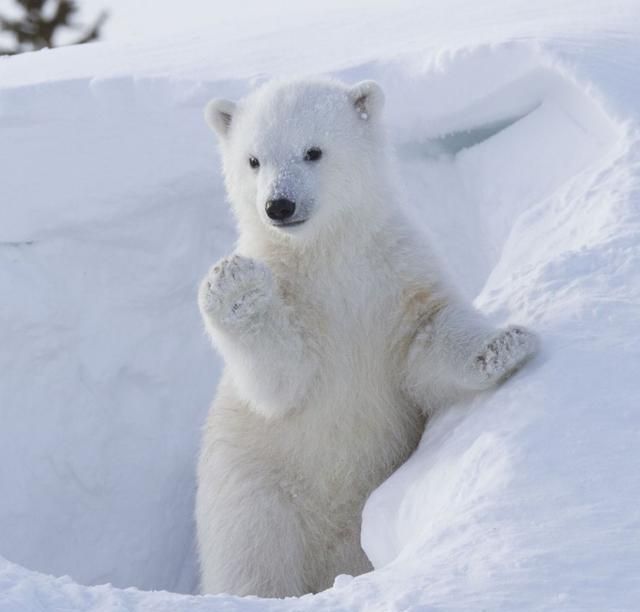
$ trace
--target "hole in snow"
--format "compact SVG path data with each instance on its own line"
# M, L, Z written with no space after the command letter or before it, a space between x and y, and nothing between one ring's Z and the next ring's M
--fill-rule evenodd
M2 494L0 520L13 528L0 531L0 553L35 570L68 575L87 585L108 581L120 586L187 591L196 588L196 570L192 518L194 466L201 423L213 392L210 349L204 340L195 306L195 286L209 263L232 248L233 232L218 219L227 216L218 169L211 163L210 137L201 122L200 102L210 95L236 97L229 84L212 83L191 102L164 105L154 115L145 103L145 82L122 79L89 88L77 83L58 83L58 100L68 96L83 108L32 127L26 115L12 128L21 138L10 158L26 157L53 178L68 168L83 168L84 184L60 181L26 185L12 182L19 173L6 172L6 188L33 208L78 201L74 190L94 194L88 185L101 185L94 202L82 202L83 213L73 226L56 227L53 216L39 215L37 227L18 215L2 224L3 240L16 244L0 247L4 327L11 331L13 345L22 347L18 360L4 353L3 404L7 406L0 435L0 464L14 466ZM387 91L387 119L398 154L399 175L414 222L431 236L438 252L468 296L477 295L499 262L515 223L591 165L603 160L619 134L591 97L554 65L527 47L510 46L435 57L425 63L410 61L356 68L338 75L350 81L376 77ZM173 99L181 82L160 88L155 80L148 87ZM39 86L20 90L17 100L39 95ZM109 160L98 168L86 164L88 147L93 158ZM221 209L212 211L212 189L218 190ZM385 559L375 543L367 542L373 558ZM113 97L127 101L111 112ZM83 135L78 147L68 145L78 133ZM105 201L117 207L105 216ZM149 164L139 173L141 159ZM218 232L212 248L211 232Z
M470 128L464 130L422 140L408 141L399 143L396 149L399 158L404 162L412 160L437 159L447 156L452 156L464 150L480 144L527 116L528 113L520 116L511 117Z

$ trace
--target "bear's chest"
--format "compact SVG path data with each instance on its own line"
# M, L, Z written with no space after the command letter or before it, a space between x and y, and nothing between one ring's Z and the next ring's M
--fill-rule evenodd
M410 289L405 287L387 263L373 259L351 266L301 275L282 276L279 280L285 301L298 332L317 359L319 367L312 392L306 396L304 407L282 423L274 427L275 446L282 451L282 465L290 475L292 490L298 487L314 489L319 499L357 499L359 503L400 464L408 457L419 441L424 425L423 413L406 398L402 386L403 361L418 318L408 306Z
M402 288L398 286L397 279L389 278L389 274L382 275L370 265L362 265L356 268L285 278L281 281L285 301L290 309L294 325L330 370L333 363L336 376L347 364L352 374L354 368L365 373L376 367L385 368L387 360L393 357L399 334L403 333L399 324L403 316L402 299Z

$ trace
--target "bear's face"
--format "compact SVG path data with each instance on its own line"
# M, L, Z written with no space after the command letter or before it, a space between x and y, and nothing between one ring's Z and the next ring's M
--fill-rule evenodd
M379 116L383 101L382 91L374 82L366 81L350 88L333 80L311 81L272 82L263 86L237 105L225 100L215 100L206 107L206 119L219 136L222 146L225 179L228 192L243 231L266 230L282 237L307 239L320 232L326 232L335 224L342 223L362 205L362 186L371 182L381 141Z

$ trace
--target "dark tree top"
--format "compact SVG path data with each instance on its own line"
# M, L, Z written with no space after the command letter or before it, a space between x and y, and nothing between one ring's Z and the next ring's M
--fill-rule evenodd
M0 54L14 54L46 48L56 47L55 36L61 29L84 30L75 41L69 44L80 44L98 39L101 28L107 17L107 12L102 12L91 26L85 28L73 21L78 9L77 3L73 0L13 0L21 8L22 16L15 19L9 19L0 15L0 31L10 34L14 40L14 48L6 49L0 49Z

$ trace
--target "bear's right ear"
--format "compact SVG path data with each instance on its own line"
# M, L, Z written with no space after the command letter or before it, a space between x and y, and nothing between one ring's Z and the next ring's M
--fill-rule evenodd
M358 83L351 87L349 93L354 107L360 119L365 120L369 120L371 116L377 116L381 111L384 104L384 94L381 87L374 81L370 80L366 80Z
M232 124L233 116L237 105L231 101L223 99L214 99L208 103L205 109L205 119L208 125L222 138L226 137Z

